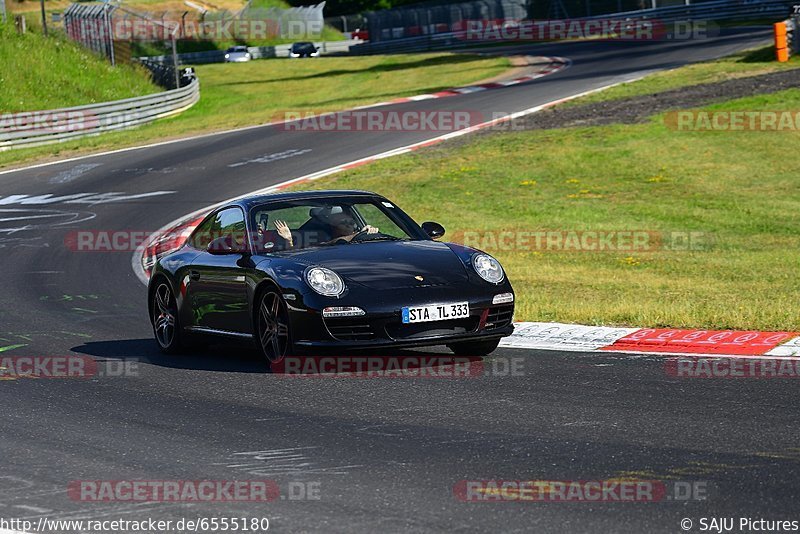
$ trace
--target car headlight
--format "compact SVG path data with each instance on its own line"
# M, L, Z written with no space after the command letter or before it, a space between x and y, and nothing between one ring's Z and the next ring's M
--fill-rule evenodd
M345 287L341 278L332 270L322 267L312 267L306 271L305 277L308 285L316 292L325 296L338 296L343 292Z
M230 55L226 53L224 57L226 58L224 59L229 59Z
M502 267L498 261L487 254L477 253L472 258L472 263L475 270L479 275L482 278L488 282L497 284L503 281L504 277L504 273Z

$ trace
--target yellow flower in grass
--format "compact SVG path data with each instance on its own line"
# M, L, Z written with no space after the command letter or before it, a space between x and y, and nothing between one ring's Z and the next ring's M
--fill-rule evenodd
M640 260L632 256L629 256L624 258L620 258L618 261L624 265L629 266L637 266L641 264Z
M537 181L535 180L526 180L519 182L519 185L526 186L533 186L537 184Z
M592 193L589 189L582 189L576 193L567 195L567 198L576 199L597 199L604 198L606 195L596 193Z

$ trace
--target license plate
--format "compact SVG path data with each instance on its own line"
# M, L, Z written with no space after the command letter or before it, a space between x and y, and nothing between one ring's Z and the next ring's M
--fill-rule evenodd
M411 323L435 321L447 320L463 318L469 316L469 306L468 302L460 302L462 303L442 304L418 307L403 307L401 311L402 313L402 323L406 324Z

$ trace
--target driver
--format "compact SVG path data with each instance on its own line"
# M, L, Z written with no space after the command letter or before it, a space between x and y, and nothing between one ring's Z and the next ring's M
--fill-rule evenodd
M322 209L313 213L314 217L327 225L332 239L328 241L319 243L321 245L326 245L341 241L350 242L358 235L363 233L374 234L379 232L378 228L367 224L363 228L359 229L356 221L353 217L348 215L339 207L334 208ZM277 232L286 242L287 248L293 248L294 245L291 231L285 221L280 220L276 220L274 224Z
M344 213L332 214L328 219L328 223L331 228L331 234L334 239L322 244L327 244L342 240L349 242L355 237L361 233L374 234L379 232L379 228L369 225L365 225L360 231L357 227L357 223L354 218Z

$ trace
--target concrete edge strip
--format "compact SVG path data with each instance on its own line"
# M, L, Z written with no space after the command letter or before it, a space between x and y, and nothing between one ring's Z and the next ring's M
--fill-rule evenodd
M713 358L747 358L800 361L800 332L777 332L663 328L630 328L542 322L517 322L514 334L501 340L500 347L547 350L602 353L612 353Z

